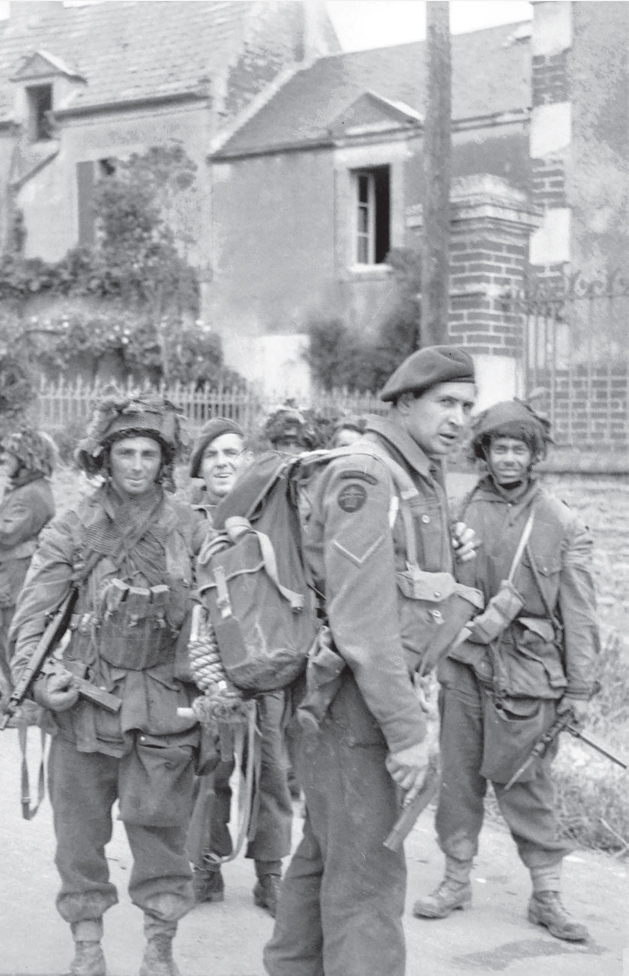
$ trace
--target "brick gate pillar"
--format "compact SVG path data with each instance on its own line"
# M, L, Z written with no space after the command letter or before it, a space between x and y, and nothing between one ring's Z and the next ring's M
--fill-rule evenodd
M451 229L449 333L452 341L464 346L475 360L479 385L479 405L481 409L493 403L522 393L522 357L524 350L524 321L522 313L505 302L505 292L523 289L528 263L529 236L541 224L542 214L529 203L526 195L498 177L483 174L454 180L451 195Z

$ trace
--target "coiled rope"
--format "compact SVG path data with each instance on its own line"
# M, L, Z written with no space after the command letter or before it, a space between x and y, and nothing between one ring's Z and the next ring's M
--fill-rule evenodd
M191 672L197 685L203 693L191 704L195 715L202 724L214 727L219 723L236 724L247 722L248 711L242 692L236 688L226 675L222 662L214 630L207 611L203 606L196 605L193 610L190 636L188 646L188 654Z

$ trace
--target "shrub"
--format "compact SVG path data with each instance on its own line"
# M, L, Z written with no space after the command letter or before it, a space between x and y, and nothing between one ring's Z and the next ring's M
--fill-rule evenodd
M419 292L421 285L421 270L419 254L411 249L402 248L392 250L387 257L387 262L392 269L394 298L374 337L366 337L356 329L351 329L338 317L312 321L307 327L311 346L305 356L317 384L322 390L346 389L352 392L374 392L380 389L397 366L421 345Z

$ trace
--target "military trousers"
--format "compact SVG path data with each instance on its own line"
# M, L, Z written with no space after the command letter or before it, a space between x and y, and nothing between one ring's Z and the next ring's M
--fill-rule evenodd
M402 924L406 887L406 867L403 853L394 854L382 845L399 813L396 788L385 767L386 748L383 736L367 708L352 677L345 674L340 690L318 732L299 732L297 775L307 803L303 837L283 879L273 936L263 954L269 976L403 976L405 969L405 945Z
M290 854L293 811L288 782L288 757L284 728L284 693L280 691L262 696L258 701L257 721L260 734L261 764L260 777L253 810L254 823L245 856L259 861L278 862ZM204 845L204 852L224 857L229 856L233 850L230 823L232 793L230 782L235 766L234 760L220 762L209 775L213 779L207 838Z
M441 785L436 817L436 826L439 844L444 853L458 860L472 860L478 851L478 839L482 827L487 780L481 775L484 749L484 711L491 702L471 667L449 659L442 670L440 700L441 723L440 740L442 771ZM516 844L520 858L529 869L552 865L560 860L574 848L560 838L554 808L554 794L551 773L551 763L556 751L556 743L547 756L535 763L524 780L516 782L506 792L502 783L493 783L497 802Z
M59 913L69 923L98 918L118 900L116 888L110 880L105 848L113 834L112 808L120 795L120 774L123 760L98 753L79 752L73 743L58 735L52 738L48 762L48 779L56 841L55 862L62 882L56 903ZM173 922L184 916L194 904L190 867L185 849L187 820L175 826L161 827L124 823L133 861L129 882L129 894L132 902L148 914L164 922Z

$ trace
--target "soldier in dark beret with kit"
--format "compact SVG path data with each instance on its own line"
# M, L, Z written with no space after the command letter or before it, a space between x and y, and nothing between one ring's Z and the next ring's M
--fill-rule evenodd
M309 712L307 695L300 708L298 777L307 801L303 837L283 881L273 937L264 952L267 972L274 976L404 976L405 948L402 924L406 885L405 857L382 846L399 814L399 790L414 792L423 781L429 760L425 718L411 674L419 669L440 615L441 582L451 579L456 554L463 559L473 557L473 538L464 525L450 522L443 482L442 460L459 442L475 400L474 362L461 348L444 346L424 349L411 355L391 377L380 396L392 406L387 418L367 417L364 435L309 480L304 549L315 589L325 595L322 608L328 629L307 675L322 687L327 672L331 691ZM416 575L410 579L411 544L407 521L412 520ZM416 593L421 587L430 588L431 613Z
M578 725L584 721L594 684L593 671L599 644L591 566L592 537L578 517L540 485L532 469L546 455L548 424L526 404L516 400L495 404L475 419L472 448L485 473L460 508L460 517L475 530L481 544L476 559L459 570L459 577L482 590L489 605L472 623L468 640L455 647L440 667L442 781L436 821L439 844L446 857L445 877L436 890L415 902L414 915L425 918L441 918L471 905L472 889L470 877L483 819L484 798L488 781L493 783L496 798L533 883L527 918L566 941L584 941L589 933L565 910L560 897L561 860L573 847L559 835L553 804L551 765L557 749L558 739L522 773L521 766L544 733L562 714Z
M256 880L252 895L256 905L275 915L282 868L282 859L289 856L291 845L292 806L288 782L288 758L282 725L284 714L284 693L279 691L259 696L257 723L260 732L261 764L254 829L250 832L245 856L254 860ZM202 824L201 837L190 837L189 851L200 848L194 864L194 886L197 902L219 902L224 900L224 883L220 864L232 855L233 845L229 827L232 795L230 779L235 767L234 758L220 760L209 775L211 780L200 781L192 822L194 835L198 824ZM216 417L206 423L200 431L193 446L190 463L190 477L203 479L203 486L194 500L193 508L202 514L201 528L203 536L212 531L215 508L231 491L239 476L254 459L242 428L231 418ZM228 734L228 729L223 729L223 742Z

